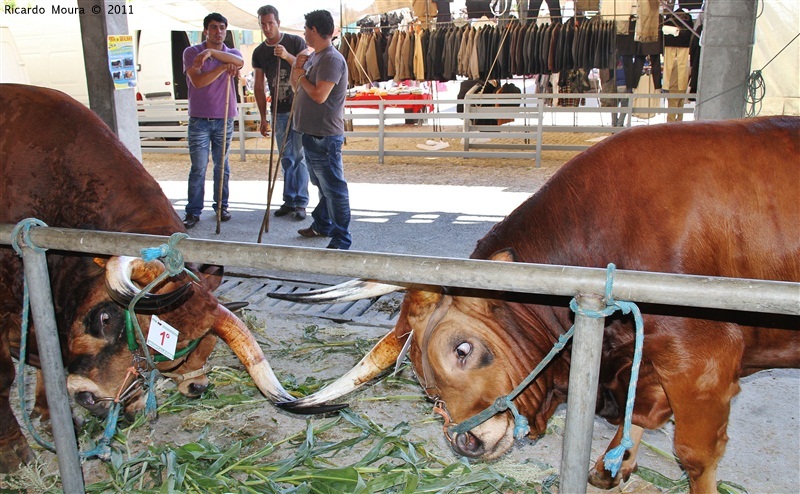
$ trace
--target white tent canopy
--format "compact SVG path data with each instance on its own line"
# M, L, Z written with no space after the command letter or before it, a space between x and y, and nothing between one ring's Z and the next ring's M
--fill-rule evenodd
M412 0L306 0L301 2L296 0L138 0L130 3L133 13L128 16L129 29L142 29L155 27L173 30L202 30L202 20L210 12L218 12L227 18L231 29L259 30L256 12L260 6L268 4L277 8L280 14L281 26L284 30L302 32L305 14L313 10L322 9L330 11L337 26L352 24L366 15L383 13L411 6Z

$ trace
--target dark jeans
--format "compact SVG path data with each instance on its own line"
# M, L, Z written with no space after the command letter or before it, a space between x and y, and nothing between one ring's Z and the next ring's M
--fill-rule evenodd
M283 171L284 184L283 191L283 204L292 207L306 207L309 201L308 190L309 174L304 159L301 139L301 135L293 131L289 126L289 113L280 113L275 116L274 126L276 149L283 145L281 156L281 164ZM284 138L288 130L288 134L284 147Z
M316 232L331 237L329 247L341 249L348 249L352 243L352 238L349 231L349 225L351 217L348 186L344 177L341 151L344 140L344 135L332 136L315 136L307 134L302 134L302 142L311 183L319 188L319 202L312 213L313 221L311 226Z
M213 192L214 210L221 201L222 209L227 209L229 192L228 184L230 173L228 158L234 123L234 119L228 119L224 165L224 175L222 197L220 202L219 180L221 173L223 134L225 119L211 119L190 117L188 128L188 140L191 165L188 181L188 201L185 212L199 217L204 206L206 169L208 165L209 154L211 154L213 162L214 188Z

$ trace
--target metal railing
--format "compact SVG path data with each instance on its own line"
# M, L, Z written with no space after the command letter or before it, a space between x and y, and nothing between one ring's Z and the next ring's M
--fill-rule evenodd
M179 248L187 261L270 270L284 270L287 265L299 272L374 279L396 284L424 284L576 297L581 308L595 310L605 294L606 269L389 254L264 245L255 243L215 241L189 238L181 241ZM629 271L616 271L612 295L617 300L660 304L794 315L800 315L800 283ZM567 405L567 417L561 468L561 489L565 492L586 492L596 395L599 377L603 319L594 319L578 313L576 317L570 382L571 398ZM142 249L167 243L168 237L46 227L32 227L28 238L38 247L62 251L109 255L138 256ZM34 317L52 318L51 322L35 319L38 337L43 329L57 338L52 307L45 307L49 296L49 282L46 275L29 280ZM46 272L45 255L32 255L32 246L23 246L26 273L35 264ZM13 225L0 224L0 244L10 244ZM63 368L45 369L45 380L49 374L63 382ZM62 468L62 478L75 476ZM59 450L59 457L72 454Z
M388 156L494 159L533 159L539 168L543 151L583 151L593 144L545 144L544 134L561 132L603 134L613 134L633 125L633 116L651 116L637 120L636 125L663 122L669 114L692 115L692 106L678 108L663 106L671 99L693 98L694 94L574 93L524 94L469 95L464 99L433 99L434 112L406 113L401 107L405 105L419 105L421 100L377 100L369 102L375 109L364 109L364 101L346 101L345 109L346 137L373 138L376 144L367 150L342 149L343 156L375 156L381 165ZM188 119L186 100L139 103L139 128L143 153L189 153L186 138ZM249 155L270 154L269 147L246 148L247 139L263 137L257 131L259 116L255 103L240 103L230 152L238 152L242 162ZM445 150L407 149L387 150L387 139L461 139L462 148L450 147ZM391 124L416 122L427 125L429 121L435 122L428 129L413 129ZM502 125L476 125L475 119L498 119L511 121ZM558 99L587 101L585 106L558 106ZM656 101L659 106L634 106L636 100ZM620 106L600 106L600 101L618 100ZM515 141L510 143L480 142L488 139L502 139ZM612 126L612 115L625 122L623 126ZM449 122L452 130L444 130L442 121ZM455 111L459 105L463 105L463 111Z

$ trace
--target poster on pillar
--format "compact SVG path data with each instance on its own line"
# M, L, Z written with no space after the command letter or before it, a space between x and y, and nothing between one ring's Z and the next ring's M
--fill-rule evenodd
M109 68L114 85L117 90L136 87L136 72L134 62L133 35L109 35L107 40L108 52Z

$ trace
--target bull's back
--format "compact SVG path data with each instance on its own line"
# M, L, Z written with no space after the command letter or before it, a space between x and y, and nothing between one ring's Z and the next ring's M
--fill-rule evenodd
M612 262L625 269L792 281L800 280L800 119L791 116L734 121L669 124L630 129L604 141L565 164L539 192L531 197L480 241L472 257L485 258L501 248L513 247L521 261L600 267Z
M0 188L0 223L15 223L27 217L36 217L51 226L159 234L167 234L184 230L180 219L154 179L122 144L111 130L88 108L61 92L45 88L12 84L1 84L0 93L0 172L3 178Z
M472 257L485 258L503 248L513 248L519 260L527 262L602 267L614 262L619 269L800 282L800 119L779 117L725 122L671 124L632 129L605 140L563 166L544 187L510 215L479 242ZM684 338L710 328L695 318L720 320L716 328L729 336L715 341L740 341L743 352L740 371L745 374L772 367L800 367L800 335L797 317L742 313L715 314L689 309L680 311L691 319L649 318L648 333L657 332L669 339L682 333Z

